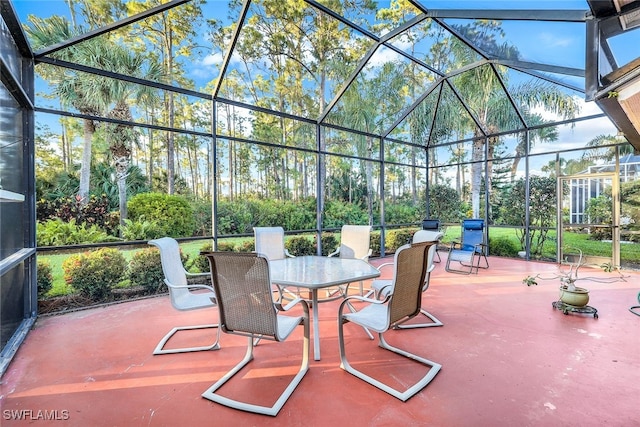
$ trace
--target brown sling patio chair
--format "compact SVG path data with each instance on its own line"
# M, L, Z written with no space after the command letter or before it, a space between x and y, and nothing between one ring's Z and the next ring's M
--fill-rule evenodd
M413 245L405 245L398 249L395 255L394 272L392 287L393 291L383 300L379 300L360 296L348 296L340 305L338 315L338 333L339 349L342 369L401 400L405 401L424 388L434 378L441 368L440 364L388 344L383 334L394 326L420 313L422 289L426 272L426 259L428 250L432 243L422 243ZM421 363L429 368L425 375L404 391L384 383L353 367L347 359L344 335L344 324L351 322L366 329L378 333L380 347L384 349ZM350 312L349 301L360 301L368 304L357 312ZM345 312L345 307L349 307L349 312ZM374 363L380 363L379 359Z
M274 416L278 413L304 376L308 369L309 361L310 333L308 304L302 299L298 298L284 307L278 302L273 302L268 259L262 255L254 253L210 252L206 254L210 263L213 284L218 300L220 315L220 327L224 333L240 335L248 337L246 354L242 360L219 380L203 393L203 397L223 405L245 411ZM257 338L283 342L300 324L304 326L303 351L301 364L297 373L271 407L258 405L229 398L216 392L253 359L254 343ZM303 314L296 316L285 316L278 313L292 308L298 304L302 306Z
M435 269L434 258L436 251L437 245L444 233L425 230L420 230L414 234L412 242L413 244L428 242L434 243L429 247L426 265L426 270L424 284L422 288L423 293L429 288L431 272ZM408 319L395 325L393 329L408 329L430 327L443 326L442 322L422 307L419 312L428 318L430 322L424 323L405 323ZM393 280L389 279L375 279L372 283L371 287L378 299L383 298L393 292ZM391 265L391 263L383 264L378 268L385 266Z

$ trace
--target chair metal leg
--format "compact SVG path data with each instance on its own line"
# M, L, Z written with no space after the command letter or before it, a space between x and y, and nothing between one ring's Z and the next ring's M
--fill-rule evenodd
M404 391L398 390L354 368L349 363L346 356L343 327L343 319L339 317L338 322L339 324L338 331L340 358L341 360L340 367L347 372L403 401L407 400L428 385L430 381L434 378L441 368L440 364L401 349L389 345L385 340L382 333L378 333L380 343L379 346L384 349L400 355L423 364L430 368L425 376Z
M155 348L153 353L154 355L167 354L172 354L189 352L213 350L219 350L220 348L219 344L220 336L220 329L218 324L210 324L206 325L202 325L179 327L174 328L165 335ZM163 349L168 341L172 338L175 333L186 330L208 329L209 328L217 328L216 339L213 344L205 346L182 348Z
M272 416L276 416L293 392L308 370L309 364L309 351L310 343L309 322L307 317L304 322L303 355L299 371L283 392L278 398L274 405L270 407L257 405L228 398L215 392L227 382L253 359L254 337L248 337L247 350L243 359L221 378L202 394L202 397L212 401L235 409Z
M404 322L397 324L393 329L410 329L419 328L434 327L443 326L443 323L433 315L425 310L421 308L420 313L428 318L432 321L429 323L413 324L405 324L408 321L412 319L408 319Z

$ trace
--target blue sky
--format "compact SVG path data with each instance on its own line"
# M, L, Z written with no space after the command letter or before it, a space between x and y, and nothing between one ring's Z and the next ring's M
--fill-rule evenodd
M527 22L524 27L522 22L505 21L502 26L506 34L505 40L518 46L525 60L569 67L584 68L585 33L581 24ZM471 0L424 0L423 4L430 9L521 9L589 10L585 0L499 0L495 1ZM63 0L11 0L20 18L25 23L28 14L32 13L42 17L58 14L69 18L68 7ZM209 57L204 57L190 69L191 77L198 82L197 86L201 87L215 76L215 62L222 58L213 59ZM637 30L623 40L616 40L614 54L624 61L637 58L637 49L628 48L628 46L638 46L640 39ZM589 140L605 131L611 131L612 127L605 118L603 123L595 124L592 129L586 129L590 126L581 126L579 130L574 129L574 134L568 138L580 137ZM205 14L208 18L212 13L219 19L226 19L227 0L208 0ZM587 103L584 108L588 111L600 112L595 103ZM380 6L387 6L389 2L380 1Z

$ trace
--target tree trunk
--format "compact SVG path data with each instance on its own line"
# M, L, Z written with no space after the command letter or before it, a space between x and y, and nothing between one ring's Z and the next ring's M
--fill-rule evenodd
M95 127L92 120L84 119L84 140L82 157L80 175L80 180L78 193L79 203L83 206L87 204L89 195L90 185L90 171L92 156L92 138L95 131Z

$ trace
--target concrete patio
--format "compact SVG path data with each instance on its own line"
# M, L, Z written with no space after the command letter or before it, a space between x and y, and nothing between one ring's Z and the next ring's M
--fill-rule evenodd
M443 327L388 332L388 341L444 365L441 371L425 389L404 403L339 369L336 317L338 301L320 304L322 361L311 360L309 372L277 417L255 415L220 406L201 397L201 393L238 361L245 352L245 338L223 334L219 351L153 356L152 352L159 339L174 326L217 321L216 309L177 313L165 296L40 318L2 378L0 401L2 425L139 426L235 426L428 426L640 426L640 318L627 310L638 301L640 272L631 272L626 282L608 284L581 282L590 289L590 305L598 309L599 318L582 314L564 314L551 306L558 298L558 282L552 279L527 288L521 281L528 274L557 271L557 265L490 257L490 269L470 276L446 273L443 263L438 264L423 299L424 307L445 323ZM271 403L300 361L301 329L284 343L263 342L257 347L255 360L226 392L253 396L257 403ZM421 373L424 368L383 351L356 326L347 325L349 356L360 367L396 383L409 381L413 372ZM212 337L189 332L180 339L202 342Z

